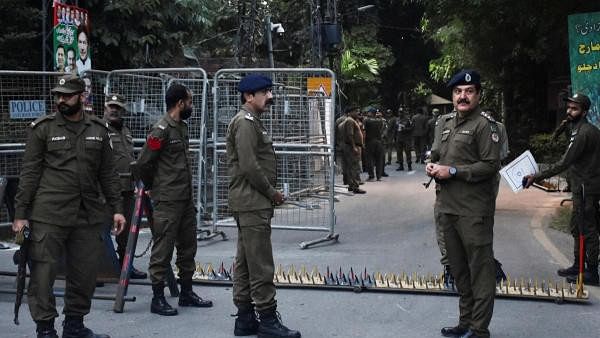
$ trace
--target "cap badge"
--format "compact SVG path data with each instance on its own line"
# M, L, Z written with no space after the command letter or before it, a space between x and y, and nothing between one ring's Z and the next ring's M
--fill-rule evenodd
M112 98L111 99L116 101L117 99L117 97L116 96L112 96Z
M59 85L63 85L67 82L66 81L64 78L59 80Z
M465 80L466 82L470 82L471 80L471 76L468 72L465 76Z

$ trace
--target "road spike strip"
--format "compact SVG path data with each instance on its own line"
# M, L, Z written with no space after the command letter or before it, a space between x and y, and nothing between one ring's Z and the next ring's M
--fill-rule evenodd
M362 272L357 274L351 266L346 276L341 266L335 274L327 267L327 274L321 275L316 265L309 273L305 265L301 265L298 269L292 264L286 272L283 265L279 264L274 275L274 282L278 284L299 285L323 285L353 287L357 286L368 289L382 289L417 290L430 293L453 292L444 285L443 274L439 275L435 274L419 275L415 272L408 274L403 271L397 274L376 272L369 274L366 266ZM579 302L589 300L589 293L585 289L583 295L578 295L574 284L549 279L527 278L512 278L507 274L507 281L501 280L496 287L496 294L519 298L537 298L549 300L570 300ZM193 277L195 281L206 282L217 280L222 281L231 281L235 270L233 263L227 271L224 261L219 264L217 271L211 263L204 264L197 262ZM177 275L178 271L176 266L172 268Z

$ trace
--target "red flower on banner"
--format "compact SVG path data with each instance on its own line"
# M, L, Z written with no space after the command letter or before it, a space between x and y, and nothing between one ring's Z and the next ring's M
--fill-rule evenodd
M148 137L147 144L150 150L155 151L160 150L162 146L162 139L151 135Z

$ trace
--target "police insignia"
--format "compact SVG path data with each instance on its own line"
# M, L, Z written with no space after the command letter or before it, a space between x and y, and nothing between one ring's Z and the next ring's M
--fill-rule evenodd
M153 151L156 151L161 149L162 145L162 141L160 138L150 135L147 140L148 148Z
M60 79L59 81L59 85L64 85L66 82L66 80L64 79Z
M468 72L465 76L465 80L466 82L470 82L471 80L471 76Z
M492 141L497 142L495 143L499 142L499 137L497 133L492 133L491 135Z

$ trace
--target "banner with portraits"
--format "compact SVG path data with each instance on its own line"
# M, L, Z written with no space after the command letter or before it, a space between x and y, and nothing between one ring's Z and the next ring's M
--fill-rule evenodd
M53 5L53 31L54 71L75 73L80 75L92 69L92 65L89 36L90 28L90 22L87 10L76 6L66 5L56 0Z

